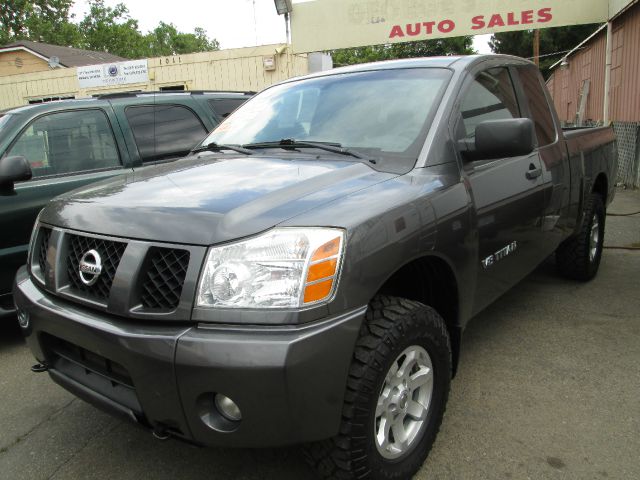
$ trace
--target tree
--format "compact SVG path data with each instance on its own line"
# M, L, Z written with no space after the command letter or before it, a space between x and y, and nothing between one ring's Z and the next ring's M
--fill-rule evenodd
M138 58L146 56L147 51L143 37L138 28L138 21L130 17L127 7L121 3L112 8L105 5L103 0L89 0L89 11L79 25L82 33L82 39L77 47L85 49L101 51L128 58Z
M572 49L596 30L601 25L595 24L540 29L540 68L545 78L550 74L549 68L561 58L563 54ZM533 58L533 42L534 32L530 30L521 31L497 33L493 35L489 43L493 52L498 53L514 55L526 58Z
M73 0L38 0L34 1L15 0L5 3L0 11L0 46L12 41L25 39L63 45L73 44L78 38L77 26L71 23L70 7L74 4Z
M351 48L336 50L332 52L334 65L339 66L394 59L419 57L453 55L456 54L470 54L474 53L472 46L472 37L468 36L410 42Z
M145 41L148 47L150 56L163 56L217 50L219 49L219 44L217 40L210 40L202 28L195 28L195 33L185 33L179 32L173 24L161 23L151 32L145 36Z
M69 11L75 0L38 0L30 2L23 0L16 0L9 2L0 11L0 46L16 40L30 40L59 45L106 52L127 58L139 58L207 51L220 49L216 39L209 39L204 29L196 27L193 33L180 32L174 25L162 22L152 31L145 35L140 32L138 21L130 16L126 4L120 3L113 7L106 6L103 0L88 0L89 11L79 23L73 22L74 18Z

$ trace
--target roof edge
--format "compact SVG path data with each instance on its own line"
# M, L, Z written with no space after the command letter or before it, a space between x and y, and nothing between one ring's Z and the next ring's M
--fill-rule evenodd
M48 62L50 59L50 57L47 57L33 50L26 46L22 45L17 45L10 47L0 47L0 53L22 50L27 52L39 58ZM67 67L68 66L60 62L61 66Z

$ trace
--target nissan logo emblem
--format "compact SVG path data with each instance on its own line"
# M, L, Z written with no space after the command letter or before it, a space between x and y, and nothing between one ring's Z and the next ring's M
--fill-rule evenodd
M100 255L97 251L92 249L86 252L82 257L79 264L79 273L80 279L85 285L90 286L96 283L102 271L102 260Z

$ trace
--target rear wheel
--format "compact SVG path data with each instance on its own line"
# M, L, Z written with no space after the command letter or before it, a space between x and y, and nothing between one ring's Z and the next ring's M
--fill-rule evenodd
M585 205L583 224L579 232L562 243L556 251L556 262L558 269L562 275L575 280L588 281L595 277L601 260L604 239L605 211L601 196L597 194L591 194Z
M340 432L336 437L307 447L307 457L322 478L334 480L347 479L397 480L410 478L422 465L434 441L442 420L449 391L451 375L451 347L445 323L435 310L418 302L387 296L378 296L370 305L357 342L349 374Z

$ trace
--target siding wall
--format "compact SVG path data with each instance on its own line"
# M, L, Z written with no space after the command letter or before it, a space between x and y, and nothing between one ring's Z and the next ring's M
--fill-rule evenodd
M606 28L592 39L579 50L568 58L569 65L565 67L557 66L547 83L561 122L575 123L582 85L586 79L590 79L590 88L584 120L596 122L603 120L604 81L606 48ZM640 3L637 3L613 22L610 112L610 120L617 122L640 122Z
M31 100L54 96L69 96L84 97L99 93L138 90L157 90L164 86L184 85L186 90L248 90L259 91L274 83L308 73L308 60L306 55L292 55L286 45L269 45L263 46L147 59L150 82L99 88L79 89L76 68L59 69L27 74L0 77L0 110L26 104ZM263 56L275 55L276 69L272 71L265 71L263 65ZM275 51L285 48L281 55Z
M4 52L0 53L0 76L23 74L41 71L45 70L49 70L48 62L24 50L18 50L14 51ZM16 66L16 61L22 65L21 67Z

